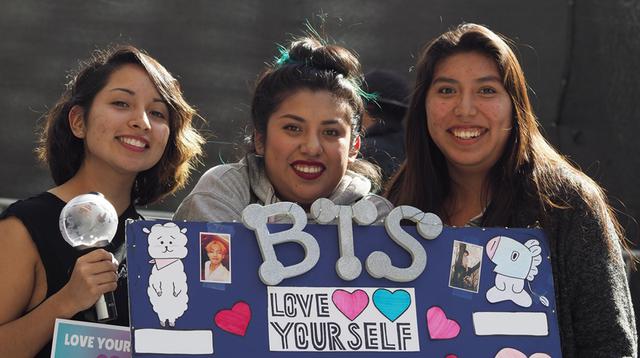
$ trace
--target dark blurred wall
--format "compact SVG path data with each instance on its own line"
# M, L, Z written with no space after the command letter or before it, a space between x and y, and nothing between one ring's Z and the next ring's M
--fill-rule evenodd
M556 144L562 152L568 155L575 161L592 177L606 188L613 204L629 216L620 215L621 222L628 228L630 238L638 239L638 230L631 217L640 218L640 187L635 175L640 173L640 145L634 139L636 130L640 128L640 73L638 69L640 62L640 2L626 0L608 1L582 0L576 2L571 16L573 25L570 34L572 46L568 60L568 80L564 98L557 115L553 120L558 135Z
M624 0L611 1L581 0L576 2L569 16L571 27L569 34L571 46L567 60L566 77L568 81L558 109L558 114L551 125L557 135L556 143L560 150L582 166L587 173L607 189L613 205L621 211L620 220L627 229L628 237L638 243L638 224L634 221L640 217L640 188L636 175L640 175L640 145L634 139L636 130L640 129L640 73L638 69L640 62L640 1ZM640 271L631 271L630 282L636 316L636 324L640 327Z

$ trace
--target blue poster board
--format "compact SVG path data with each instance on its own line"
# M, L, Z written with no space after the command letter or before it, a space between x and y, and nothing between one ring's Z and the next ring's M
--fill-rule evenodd
M254 233L239 223L222 224L191 222L137 221L127 224L129 287L133 356L156 357L254 356L259 357L341 357L353 351L363 351L388 357L422 356L433 357L501 357L517 351L527 356L539 353L554 357L561 357L552 273L547 240L540 229L488 228L445 228L435 240L424 240L412 226L402 228L421 243L427 254L426 268L418 278L409 282L394 282L384 278L375 279L365 270L353 281L344 281L336 273L336 262L340 256L337 226L309 224L303 229L317 240L320 250L319 260L311 270L299 276L286 279L276 286L266 286L259 277L258 270L263 261ZM408 267L413 257L389 237L383 226L358 226L354 224L353 233L355 254L363 264L371 252L384 251L396 267ZM217 239L228 252L224 266L230 273L211 282L205 280L207 245ZM161 242L169 251L168 239L174 247L184 245L186 255L179 260L155 259L150 255L150 242ZM305 258L304 248L294 243L276 245L276 254L285 266L296 264ZM183 283L166 284L158 290L160 273L172 269L185 273ZM178 310L173 320L150 297L160 295L174 301L168 305ZM496 297L503 293L494 286L509 285L513 282L525 292L507 299ZM162 224L183 233L186 240L182 244L175 234L154 235L154 227ZM530 255L538 261L524 268L509 266L519 259L518 255ZM268 226L270 232L286 231L291 225L276 224ZM178 299L186 293L187 303Z

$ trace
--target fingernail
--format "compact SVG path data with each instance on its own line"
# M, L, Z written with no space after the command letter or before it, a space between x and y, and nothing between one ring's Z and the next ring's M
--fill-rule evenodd
M117 266L119 266L119 262L118 261L112 253L110 253L112 258L112 263L113 263Z

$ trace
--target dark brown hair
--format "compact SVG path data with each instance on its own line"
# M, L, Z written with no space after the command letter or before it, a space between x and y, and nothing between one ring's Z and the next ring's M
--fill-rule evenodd
M152 168L137 174L131 194L132 201L140 206L157 200L183 187L191 171L201 155L204 140L191 124L196 112L184 99L178 82L165 68L154 59L133 46L120 46L103 50L96 51L90 60L83 63L67 84L66 89L54 107L45 114L39 140L39 145L36 151L40 160L48 166L56 185L61 185L73 177L79 169L84 159L84 141L73 134L68 121L69 111L76 105L82 107L86 113L90 113L93 101L97 94L107 84L111 74L127 63L139 65L146 71L162 98L167 104L170 114L169 125L170 133L162 158Z

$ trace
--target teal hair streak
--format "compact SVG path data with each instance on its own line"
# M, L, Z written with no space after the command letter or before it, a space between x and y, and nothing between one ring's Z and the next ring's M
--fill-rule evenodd
M278 48L279 56L276 56L275 59L274 66L278 68L286 64L291 61L290 60L289 51L283 46L279 44L278 43Z
M358 95L366 101L369 102L373 102L377 104L377 101L379 97L379 93L375 92L369 93L363 90L360 86L356 86L356 91Z
M290 58L289 51L287 48L280 44L278 44L277 47L279 55L274 58L274 67L279 68L287 64L298 63ZM376 103L377 99L379 98L379 94L375 92L369 93L363 90L358 82L352 79L346 80L349 81L355 89L356 93L364 100L368 102L372 102Z

